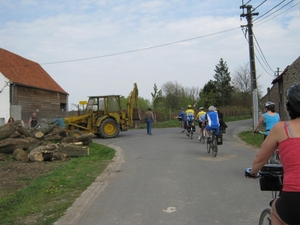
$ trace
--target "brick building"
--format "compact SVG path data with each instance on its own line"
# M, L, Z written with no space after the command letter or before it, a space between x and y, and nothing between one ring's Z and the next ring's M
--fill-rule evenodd
M283 72L271 82L273 86L268 90L268 92L265 96L261 98L261 102L262 104L267 101L271 101L275 103L276 105L276 111L280 114L281 118L281 120L286 120L290 119L285 109L286 101L286 92L290 86L294 85L296 83L300 82L300 55L291 65L287 66Z
M37 63L24 58L6 50L0 48L0 99L1 103L0 116L0 123L12 116L16 119L23 119L26 123L34 111L37 112L40 118L45 117L51 118L58 114L58 112L67 111L68 93L54 81L52 77Z

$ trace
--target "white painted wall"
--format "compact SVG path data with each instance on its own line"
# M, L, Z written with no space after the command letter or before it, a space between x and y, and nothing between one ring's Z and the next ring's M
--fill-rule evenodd
M0 104L1 102L0 111L0 125L1 125L5 124L10 116L10 104L9 100L10 88L9 81L0 71Z

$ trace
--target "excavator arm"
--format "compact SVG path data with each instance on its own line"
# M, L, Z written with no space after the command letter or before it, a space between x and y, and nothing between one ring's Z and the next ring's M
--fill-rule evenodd
M138 106L138 88L136 83L134 83L134 87L132 91L130 93L128 97L127 106L127 111L130 122L130 125L133 126L133 121L136 120L141 120L140 114Z

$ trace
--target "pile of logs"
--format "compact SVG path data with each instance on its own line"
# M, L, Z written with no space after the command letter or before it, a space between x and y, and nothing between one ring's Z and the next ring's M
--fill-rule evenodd
M15 159L19 161L33 161L31 162L40 161L65 160L71 157L80 157L89 155L89 149L88 144L90 143L93 136L92 134L86 134L76 137L69 136L64 128L58 127L58 123L52 125L45 129L27 130L23 125L22 121L19 120L12 123L0 126L0 154L12 154Z

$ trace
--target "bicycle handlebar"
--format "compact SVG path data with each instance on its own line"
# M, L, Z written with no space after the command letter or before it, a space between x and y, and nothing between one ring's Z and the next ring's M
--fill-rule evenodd
M255 179L260 177L260 173L259 173L255 175L254 175L250 173L251 169L252 168L246 168L245 173L245 177L250 178L251 178Z
M283 172L279 171L272 171L274 172L266 171L259 171L257 175L254 176L253 174L250 174L251 168L246 168L245 173L245 177L252 178L258 178L262 176L277 177L281 177L283 176Z

